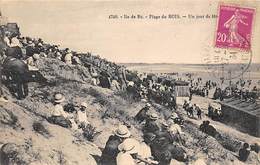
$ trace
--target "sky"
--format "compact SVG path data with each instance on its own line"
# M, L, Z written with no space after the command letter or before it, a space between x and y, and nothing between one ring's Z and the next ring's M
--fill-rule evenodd
M109 15L130 15L134 14L147 15L163 15L173 14L186 15L190 14L194 15L217 14L218 8L218 2L205 0L179 1L125 1L103 1L99 0L93 1L51 0L40 0L36 1L24 0L15 1L9 0L0 0L0 7L3 15L8 17L9 22L18 22L23 36L39 37L50 43L60 44L63 48L68 47L79 52L89 52L115 62L124 63L203 63L203 56L205 53L205 47L212 46L216 28L217 18L203 19L183 19L179 20L171 19L147 19L143 20L115 19L109 19ZM253 58L253 62L260 62L260 19L255 19L253 33L252 46ZM248 2L244 2L247 6L254 7L260 10L260 1L256 2L252 0ZM255 18L260 17L259 11Z

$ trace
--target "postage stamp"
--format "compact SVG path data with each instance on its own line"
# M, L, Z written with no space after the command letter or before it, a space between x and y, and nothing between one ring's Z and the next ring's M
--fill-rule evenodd
M229 5L225 5L223 4L219 6L218 21L215 39L215 47L224 48L231 48L238 49L246 51L249 51L251 48L251 39L252 35L253 21L255 13L255 9L251 8L237 6Z

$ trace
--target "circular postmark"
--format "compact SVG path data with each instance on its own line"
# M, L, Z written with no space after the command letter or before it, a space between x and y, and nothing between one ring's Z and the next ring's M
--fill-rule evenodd
M211 45L206 45L203 49L203 56L202 60L206 67L209 74L220 80L227 80L238 79L243 78L244 73L249 69L252 59L252 52L250 51L245 51L233 49L215 47ZM206 42L209 43L211 42Z

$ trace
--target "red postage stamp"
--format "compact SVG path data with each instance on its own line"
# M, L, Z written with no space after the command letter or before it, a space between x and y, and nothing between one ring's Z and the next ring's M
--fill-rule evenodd
M220 5L219 8L219 13L217 29L216 31L215 44L216 47L225 48L234 48L243 50L248 51L251 49L251 41L252 31L253 21L255 13L255 9L251 8L243 7L228 5Z

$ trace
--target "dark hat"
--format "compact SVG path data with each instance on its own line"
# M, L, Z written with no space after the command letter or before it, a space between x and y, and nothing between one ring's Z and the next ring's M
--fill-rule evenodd
M243 148L249 148L249 144L248 143L244 143L243 146Z

